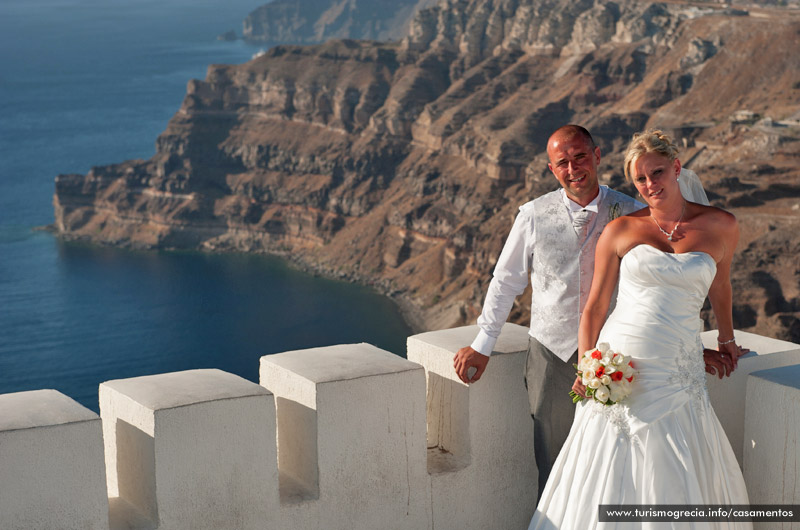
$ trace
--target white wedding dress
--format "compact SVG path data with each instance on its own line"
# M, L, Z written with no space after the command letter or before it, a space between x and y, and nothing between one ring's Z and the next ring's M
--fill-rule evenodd
M598 523L598 504L748 504L748 498L742 474L728 440L713 410L706 390L699 313L716 271L715 259L703 252L667 253L641 243L622 258L617 304L601 332L597 342L608 342L612 349L633 357L637 375L631 395L619 405L607 406L588 400L579 403L569 435L553 467L529 529L582 530L596 528L654 528L750 529L752 523L655 523Z

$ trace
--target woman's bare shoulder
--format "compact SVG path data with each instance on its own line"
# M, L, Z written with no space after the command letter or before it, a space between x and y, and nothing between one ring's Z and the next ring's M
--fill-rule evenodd
M613 248L616 255L621 257L631 245L632 241L636 240L641 232L643 224L649 216L649 210L646 208L621 217L612 221L606 226L601 235L601 240L597 245L607 245ZM642 213L644 209L647 213Z
M603 233L609 232L616 233L624 230L629 226L632 219L633 213L621 216L609 222L603 230Z
M695 212L695 216L703 222L712 225L716 228L723 229L731 229L735 228L737 224L736 217L731 213L723 209L716 207L694 203L690 203Z

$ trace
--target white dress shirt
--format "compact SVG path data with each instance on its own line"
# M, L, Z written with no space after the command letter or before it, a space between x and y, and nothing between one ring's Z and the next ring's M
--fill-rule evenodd
M491 355L502 328L507 319L516 297L524 291L528 284L535 243L533 236L533 219L522 210L517 216L495 267L492 280L489 286L481 315L478 319L480 330L470 347L484 355ZM584 207L573 201L569 198L562 187L560 191L571 218L573 213L584 209L597 213L599 204L605 195L607 188L600 185L600 191L593 201Z

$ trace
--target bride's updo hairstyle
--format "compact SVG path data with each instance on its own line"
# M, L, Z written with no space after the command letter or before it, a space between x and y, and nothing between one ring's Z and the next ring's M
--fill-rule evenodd
M650 153L657 153L667 158L671 161L677 157L678 152L678 148L673 142L671 138L660 130L656 129L650 129L642 133L635 133L627 149L624 162L624 173L627 180L632 181L631 169L640 156Z

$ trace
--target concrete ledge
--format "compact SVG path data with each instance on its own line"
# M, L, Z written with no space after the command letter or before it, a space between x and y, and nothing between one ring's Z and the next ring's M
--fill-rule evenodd
M101 418L54 390L0 395L0 529L163 530L375 529L424 530L526 528L534 508L537 477L533 454L533 429L523 379L528 329L507 323L482 380L467 386L454 375L454 352L474 339L476 326L424 333L408 338L408 361L367 344L342 345L270 355L261 358L261 386L218 370L197 370L105 382L100 388ZM739 342L755 351L742 359L732 378L707 382L713 403L743 467L752 504L800 504L800 450L794 445L800 433L800 345L737 331ZM716 331L703 334L708 346L715 346Z
M355 344L309 349L264 356L261 360L260 382L276 396L282 528L325 529L382 528L417 530L430 528L430 511L425 452L425 386L423 369L418 365L367 344Z
M745 418L744 475L751 504L800 504L800 447L797 443L800 435L800 365L796 365L753 372L747 380L747 402ZM775 526L762 523L760 528L771 528ZM798 528L797 522L785 527Z
M756 371L777 367L800 364L800 345L736 330L735 335L740 346L753 350L740 359L737 368L731 376L723 379L707 374L707 386L713 407L727 435L739 463L743 467L743 449L746 449L744 430L745 419L744 414L746 399L744 389L747 384L749 375ZM701 333L705 348L717 349L717 330Z
M257 529L274 528L265 523L278 505L273 396L261 386L220 370L193 370L189 371L105 382L100 386L100 406L103 423L112 511L111 519L118 528L184 528L216 530L220 528Z
M105 489L105 477L101 423L97 415L55 390L41 390L0 395L0 526L5 530L41 528L88 530L108 529L108 501Z
M528 328L506 323L485 373L477 384L466 385L457 378L453 366L453 358L457 350L471 343L478 331L477 325L420 334L408 338L408 358L423 365L427 375L428 468L430 472L433 528L527 528L536 505L537 477L533 447L533 424L523 379L528 339Z

